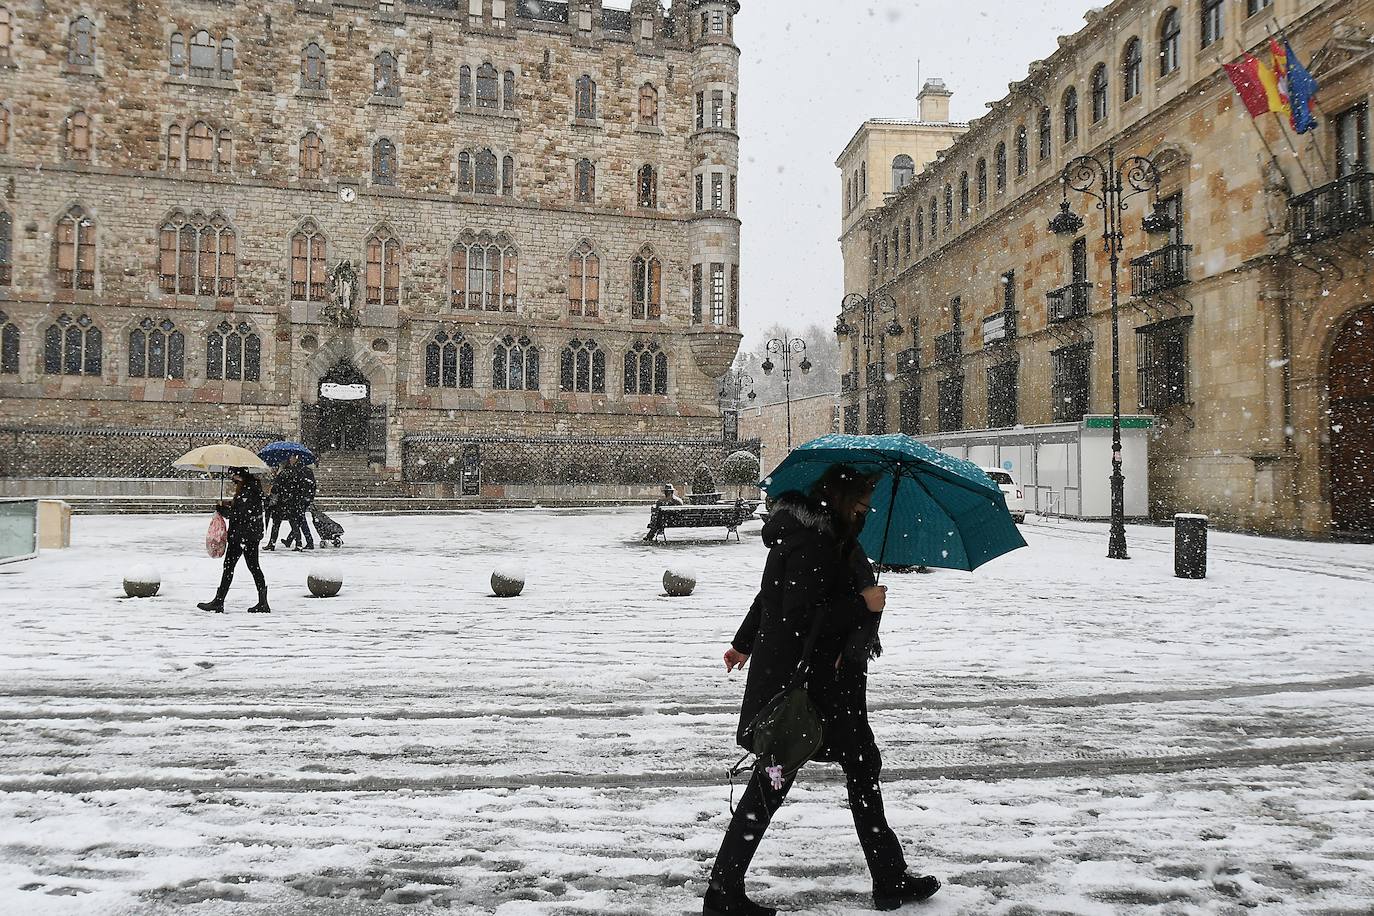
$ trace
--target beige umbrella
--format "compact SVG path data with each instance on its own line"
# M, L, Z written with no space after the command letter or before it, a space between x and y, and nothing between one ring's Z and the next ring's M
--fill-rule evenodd
M257 455L247 449L227 444L215 444L194 449L174 461L172 466L179 470L210 473L226 473L233 468L243 468L254 474L263 475L268 473L269 468Z

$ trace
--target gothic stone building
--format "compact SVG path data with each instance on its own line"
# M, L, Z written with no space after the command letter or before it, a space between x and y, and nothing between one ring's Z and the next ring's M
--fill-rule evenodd
M1109 268L1096 201L1071 189L1067 199L1086 224L1068 239L1047 229L1066 195L1060 174L1074 157L1116 146L1118 157L1149 155L1162 176L1157 204L1174 225L1161 235L1144 232L1142 219L1156 202L1146 195L1128 203L1121 275L1122 410L1150 429L1148 513L1201 511L1230 526L1308 535L1374 531L1374 173L1369 148L1370 95L1374 80L1374 1L1355 0L1118 0L1087 14L1087 27L1066 38L914 180L863 215L861 243L846 245L850 290L897 309L897 334L847 335L846 426L1006 445L1028 442L1036 429L1067 435L1089 415L1111 413L1111 340ZM1283 32L1320 84L1317 130L1299 137L1273 116L1252 122L1220 66L1248 51L1268 57L1269 38ZM852 308L841 317L846 331L862 324ZM1027 497L1048 495L1031 480Z
M0 476L167 474L163 443L303 437L316 446L368 453L376 470L420 482L448 480L476 455L487 484L597 481L652 485L673 472L671 442L709 452L722 445L715 381L731 364L740 336L737 170L738 51L733 39L734 0L634 0L630 10L603 8L601 0L264 0L260 3L81 0L57 6L32 0L0 0L0 336L0 423L6 430Z

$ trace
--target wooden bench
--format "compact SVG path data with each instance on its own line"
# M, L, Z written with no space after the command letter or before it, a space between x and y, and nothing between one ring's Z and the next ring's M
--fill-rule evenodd
M652 541L659 537L666 542L666 530L672 528L723 527L727 529L726 541L732 533L739 541L738 526L753 515L754 507L742 500L727 504L675 506L655 505L652 509L645 541Z

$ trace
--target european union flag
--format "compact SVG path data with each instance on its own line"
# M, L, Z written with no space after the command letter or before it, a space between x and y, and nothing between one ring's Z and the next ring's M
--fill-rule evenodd
M1289 43L1285 40L1284 44L1286 55L1288 92L1291 108L1291 119L1294 130L1300 135L1315 129L1317 123L1312 113L1314 99L1320 86L1300 61Z

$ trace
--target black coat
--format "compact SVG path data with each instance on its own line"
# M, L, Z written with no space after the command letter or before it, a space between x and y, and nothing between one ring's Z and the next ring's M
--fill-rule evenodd
M307 465L285 465L279 472L273 487L277 511L287 516L305 512L314 501L317 486L313 472Z
M256 543L262 539L264 526L263 518L264 504L262 490L256 486L243 486L228 506L217 506L216 511L227 518L228 538L247 542Z
M834 760L873 744L866 708L866 670L869 647L879 615L870 612L859 592L875 582L870 563L857 542L836 537L828 511L808 498L796 493L781 496L763 529L763 541L770 549L757 598L731 643L737 651L751 656L737 735L742 746L744 729L773 697L786 687L801 663L805 642L818 615L824 615L807 683L811 698L821 712L825 730L825 745L815 759Z

